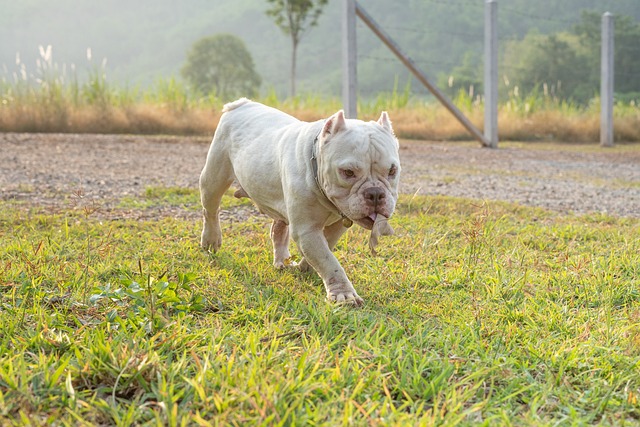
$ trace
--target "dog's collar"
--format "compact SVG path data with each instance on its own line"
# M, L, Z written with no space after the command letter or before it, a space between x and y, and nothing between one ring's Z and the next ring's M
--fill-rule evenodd
M320 181L318 167L318 159L317 161L319 147L318 146L319 133L315 138L313 142L311 158L310 159L315 181L318 188L324 197L331 203L342 218L342 223L347 229L353 225L353 221L345 215L329 197L326 193Z

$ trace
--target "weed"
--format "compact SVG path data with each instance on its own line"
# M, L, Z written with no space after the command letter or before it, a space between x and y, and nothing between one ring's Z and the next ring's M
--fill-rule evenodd
M168 325L170 317L184 313L201 312L205 310L207 302L203 296L194 290L193 285L195 275L191 274L177 273L176 281L169 281L165 279L166 273L161 274L158 280L149 274L144 274L140 259L138 263L140 276L142 281L131 278L122 278L119 283L120 287L115 286L109 282L94 289L88 303L95 306L105 300L109 301L110 308L106 320L124 327L143 328L147 333L154 334ZM189 296L183 296L186 292Z

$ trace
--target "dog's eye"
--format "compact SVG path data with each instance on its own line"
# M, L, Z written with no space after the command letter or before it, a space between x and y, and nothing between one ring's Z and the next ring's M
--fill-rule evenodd
M394 164L390 169L388 173L389 177L393 178L394 177L396 176L397 172L397 168Z
M348 169L344 169L343 171L342 169L342 173L345 178L351 178L355 177L355 172L352 170Z

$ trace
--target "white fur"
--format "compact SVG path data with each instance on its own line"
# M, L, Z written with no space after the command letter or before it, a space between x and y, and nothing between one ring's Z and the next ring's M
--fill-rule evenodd
M218 215L220 198L235 179L242 188L236 194L250 197L260 210L275 220L271 232L274 249L274 264L278 267L288 266L290 234L304 256L301 267L312 266L323 279L329 300L338 302L349 301L359 304L363 303L331 250L346 229L342 223L341 214L370 230L377 213L389 218L395 209L400 166L397 141L394 136L388 116L384 111L377 123L344 118L344 113L340 111L325 120L309 123L300 121L277 110L243 98L225 106L200 178L201 197L204 210L204 224L201 243L204 248L219 250L222 241ZM322 191L316 182L311 161L316 137L318 174ZM393 176L388 176L392 166L398 172Z

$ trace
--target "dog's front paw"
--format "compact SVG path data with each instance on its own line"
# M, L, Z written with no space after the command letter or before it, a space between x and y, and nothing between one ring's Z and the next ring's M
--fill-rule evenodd
M343 285L336 289L332 289L327 292L327 299L331 302L339 304L352 304L356 306L361 306L364 304L364 300L356 293L352 286Z

